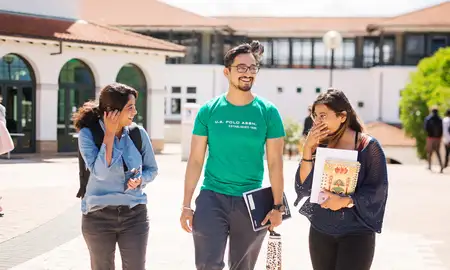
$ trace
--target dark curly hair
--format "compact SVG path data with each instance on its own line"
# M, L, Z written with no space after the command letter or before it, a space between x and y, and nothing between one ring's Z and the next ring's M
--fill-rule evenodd
M260 64L259 63L264 52L264 47L259 41L255 40L253 40L250 44L246 43L241 44L231 49L225 54L224 59L224 63L225 67L229 67L233 64L234 60L238 55L243 54L251 53L255 58L258 64Z
M119 83L112 83L103 88L100 92L99 100L98 102L91 100L86 102L79 108L77 112L73 113L72 118L73 123L77 131L78 131L85 127L90 127L94 124L98 122L103 116L104 112L116 110L121 111L128 102L129 100L129 95L133 95L137 100L138 96L138 91L131 87L127 85Z

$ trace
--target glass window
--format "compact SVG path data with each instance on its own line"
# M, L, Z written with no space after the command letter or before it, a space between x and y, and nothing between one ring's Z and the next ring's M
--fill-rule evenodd
M379 57L380 59L379 50L379 45L380 41L379 38L364 38L363 57L363 67L372 67L379 64ZM385 37L383 40L383 65L391 65L395 63L395 37Z
M172 98L171 101L171 114L174 115L180 115L181 111L181 98Z
M327 68L330 62L330 55L327 50L322 40L320 39L315 39L314 42L314 67L317 68Z
M0 80L28 81L32 81L33 79L32 71L31 71L26 63L20 56L13 54L8 54L0 58Z
M190 94L196 94L196 87L187 87L187 93Z
M188 98L187 100L186 98L186 103L196 103L196 99L194 98Z
M60 72L59 79L59 83L67 83L72 84L70 83L82 84L86 85L95 86L94 78L90 69L86 64L81 61L77 59L71 59L63 66Z
M274 63L273 64L279 67L287 67L289 64L290 47L288 39L274 39L273 42L273 59Z
M261 60L261 64L265 66L272 66L272 42L268 40L267 40L260 41L263 46L264 46L264 52Z
M181 87L172 87L172 93L181 93Z
M405 56L404 60L406 65L416 65L424 56L425 58L425 36L423 35L409 35L405 36Z
M146 85L146 80L140 68L132 64L125 64L120 70L115 81L121 83L128 85L141 92L142 91L146 91L147 86Z
M434 36L431 36L429 42L429 54L432 55L441 48L442 48L446 47L450 45L450 43L447 37L445 36L438 35Z
M292 42L292 67L295 68L309 68L311 67L312 57L312 41L309 39L293 39Z
M354 60L355 56L355 44L354 39L344 39L340 47L335 50L334 65L338 68L349 68L353 67Z

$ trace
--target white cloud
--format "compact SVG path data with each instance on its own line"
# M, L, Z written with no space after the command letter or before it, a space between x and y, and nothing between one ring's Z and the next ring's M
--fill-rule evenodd
M250 15L257 16L393 16L419 9L439 3L446 2L446 0L348 0L253 0L161 0L178 7L207 16L229 15L240 16Z

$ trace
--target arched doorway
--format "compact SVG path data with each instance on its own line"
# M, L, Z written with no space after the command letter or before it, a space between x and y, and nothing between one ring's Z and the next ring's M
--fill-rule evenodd
M35 87L35 74L29 63L25 59L18 55L14 54L7 54L0 58L0 102L6 107L6 113L7 127L14 141L15 148L12 152L19 153L30 153L35 152L35 141L36 113L35 102L36 98Z
M132 64L125 64L120 70L115 81L121 83L131 86L139 92L138 98L136 102L136 109L138 113L135 118L134 121L138 124L146 128L147 120L147 105L147 83L144 74L140 68Z
M60 72L59 77L58 106L57 134L58 146L58 152L76 152L78 148L77 144L77 140L75 136L76 132L71 119L73 113L85 102L91 99L95 99L95 80L91 70L83 61L76 59L71 59L63 66Z

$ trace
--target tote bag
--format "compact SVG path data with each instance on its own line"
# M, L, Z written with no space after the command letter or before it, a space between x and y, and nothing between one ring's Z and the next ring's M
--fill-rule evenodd
M266 270L281 270L282 268L282 248L281 235L273 231L270 231L270 235L269 235L267 247L266 264Z
M0 155L7 153L13 150L14 148L14 144L8 130L7 129L6 124L5 113L5 109L0 103Z

